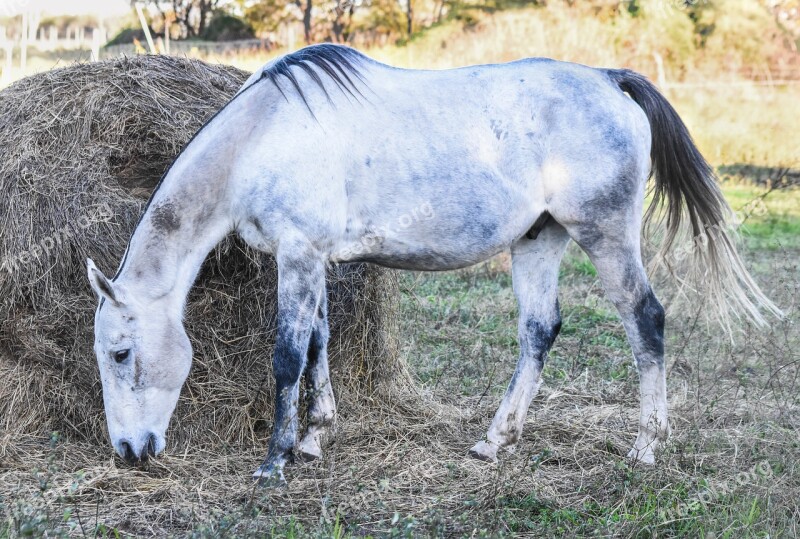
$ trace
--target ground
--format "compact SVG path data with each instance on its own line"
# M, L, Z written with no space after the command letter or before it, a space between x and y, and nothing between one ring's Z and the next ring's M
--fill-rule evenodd
M130 470L107 449L51 439L20 440L1 457L31 463L29 470L3 475L7 520L0 522L0 535L59 529L74 535L172 534L199 537L240 536L455 536L632 536L773 537L798 535L800 518L800 443L798 439L798 313L800 234L800 191L774 190L735 178L725 183L725 194L737 208L751 209L741 230L744 253L765 291L787 311L787 319L767 329L743 328L733 341L701 315L702 303L679 304L669 300L670 284L656 280L656 288L668 306L668 387L673 437L654 468L631 465L624 457L636 434L638 380L620 322L603 295L591 263L571 245L561 273L562 330L545 369L543 389L532 405L520 446L514 453L503 453L496 466L467 458L468 448L484 434L516 362L516 309L505 255L466 270L436 274L401 273L400 344L418 389L386 394L372 415L351 417L344 397L337 437L323 461L291 468L288 492L254 489L248 477L263 456L263 447L168 454L145 469Z

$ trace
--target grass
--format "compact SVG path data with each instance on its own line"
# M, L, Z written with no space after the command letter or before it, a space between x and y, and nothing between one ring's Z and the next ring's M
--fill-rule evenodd
M739 231L748 249L757 251L761 250L776 251L795 248L800 237L800 220L797 215L800 210L800 189L784 189L770 192L769 188L742 181L730 181L725 186L725 194L738 216L741 223Z
M666 64L666 83L680 83L664 90L689 127L704 155L716 165L748 164L800 168L795 132L800 122L800 84L758 86L725 69L748 60L755 71L762 72L761 57L752 54L753 43L739 44L743 40L716 34L708 45L709 51L700 50L689 19L683 10L662 8L671 3L659 0L653 2L656 8L643 17L597 17L590 7L569 8L562 2L548 3L547 8L517 8L488 13L475 13L465 22L463 18L438 25L418 34L404 46L387 45L364 50L377 59L401 67L439 69L471 64L503 62L533 56L543 56L595 66L632 67L656 79L654 54L658 53ZM776 32L763 17L752 18L754 2L724 2L717 7L718 16L726 20L759 21L754 35L771 36ZM272 58L288 51L279 49L272 52L202 57L206 61L230 64L252 72ZM62 60L31 57L29 74L68 63L86 54L70 53ZM773 43L764 41L764 50L772 50Z
M738 166L724 168L726 197L744 219L740 230L746 259L766 292L788 311L788 320L765 331L745 328L733 343L687 310L672 311L668 319L668 369L673 438L655 469L632 467L623 458L635 434L638 381L621 323L603 294L594 267L574 245L569 247L560 275L563 328L546 364L543 387L532 406L519 449L493 467L464 458L469 446L484 434L516 363L516 309L506 255L462 271L426 274L402 272L401 351L434 414L409 423L397 417L351 419L340 424L337 440L322 463L291 469L290 481L316 485L317 499L298 498L296 494L253 493L246 478L263 455L261 447L210 454L167 455L147 470L128 470L109 458L107 448L62 441L17 440L12 446L24 456L0 454L0 478L17 486L0 494L0 537L33 534L115 537L161 532L194 537L501 537L512 536L737 537L797 536L800 517L800 444L798 437L800 338L796 324L800 286L800 189L770 189L763 173ZM221 476L195 477L195 459L206 459L208 470L225 470ZM340 469L355 450L365 456L349 470ZM108 517L106 504L127 518ZM20 458L32 469L20 474ZM760 465L770 475L753 472Z
M800 96L800 85L793 85L773 87L750 84L728 84L722 83L711 88L695 87L668 89L667 95L689 128L704 156L711 162L719 166L741 164L780 167L800 168L800 159L794 133L800 121L800 108L794 106Z

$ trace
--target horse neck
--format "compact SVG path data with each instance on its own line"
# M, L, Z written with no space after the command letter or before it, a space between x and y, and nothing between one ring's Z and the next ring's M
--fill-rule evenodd
M152 198L131 239L126 256L115 280L142 301L172 298L170 302L181 308L206 256L233 228L230 199L227 187L227 171L224 165L225 152L210 152L194 149L190 145L169 172ZM217 162L212 162L216 153Z

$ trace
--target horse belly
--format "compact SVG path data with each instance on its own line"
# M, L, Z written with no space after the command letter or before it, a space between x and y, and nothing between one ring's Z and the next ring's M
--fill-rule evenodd
M423 201L417 204L409 204L403 212L383 212L384 218L378 220L372 219L366 223L358 219L350 219L347 236L334 250L331 259L336 262L370 262L389 267L404 269L436 271L462 268L482 261L502 251L524 234L533 210L527 202L519 199L516 204L503 204L503 197L496 197L495 203L484 201L484 204L460 205L464 201L455 200Z

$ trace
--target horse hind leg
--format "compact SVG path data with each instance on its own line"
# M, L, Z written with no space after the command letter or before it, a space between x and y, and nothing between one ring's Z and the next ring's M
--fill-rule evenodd
M651 289L641 257L639 238L640 225L639 212L631 211L612 219L605 219L601 222L567 227L573 238L589 256L597 271L607 295L620 314L633 354L640 380L640 413L638 434L633 447L628 454L629 459L647 464L655 464L655 453L669 435L664 358L664 310Z
M295 451L301 460L309 461L321 458L322 454L322 442L335 420L336 408L334 395L331 383L328 362L327 348L329 337L329 330L327 314L327 298L324 292L321 299L310 342L306 372L306 387L308 403L308 411L306 432Z
M569 239L565 229L555 222L550 222L539 234L537 239L523 238L512 246L512 278L514 291L519 305L519 336L520 354L515 372L484 440L478 442L470 451L470 455L481 460L495 461L500 448L512 448L520 437L529 406L539 387L541 374L547 354L559 331L561 323L557 296L558 288L558 273L561 259Z

